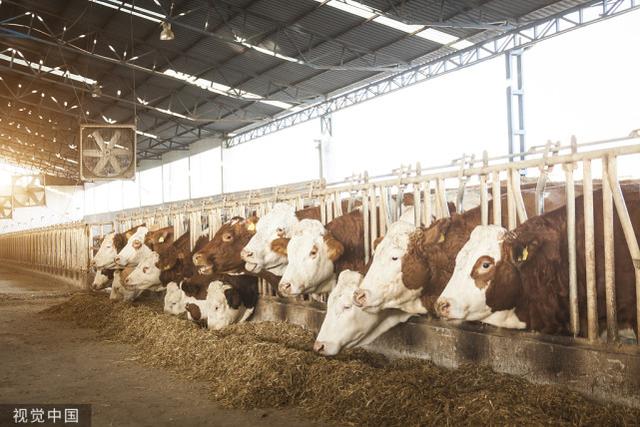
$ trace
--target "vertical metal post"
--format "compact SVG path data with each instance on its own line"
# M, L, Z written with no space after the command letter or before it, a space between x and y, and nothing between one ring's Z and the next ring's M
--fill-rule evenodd
M378 207L377 200L376 189L374 185L370 185L368 189L368 194L363 195L366 199L367 196L369 200L370 222L370 236L371 252L373 249L373 243L378 236Z
M424 200L423 219L425 227L427 227L431 225L433 215L431 195L431 181L427 180L423 185L424 191Z
M588 337L589 341L595 341L598 337L597 291L596 286L595 251L594 220L593 195L593 191L591 167L591 160L585 160L583 163L583 198L584 206L585 250L586 283L587 299L587 315Z
M515 201L513 185L513 174L511 169L507 169L507 201L508 223L508 229L510 230L514 229L517 225L517 217Z
M514 199L516 207L516 210L520 223L523 223L527 221L527 215L521 190L520 179L520 174L518 170L514 169L512 171L512 187L514 195Z
M506 90L507 106L507 118L508 132L509 154L514 154L517 150L522 153L525 151L525 135L524 112L523 68L522 60L524 49L515 49L505 53L507 86ZM524 160L524 156L521 156L521 160ZM515 160L511 156L510 161Z
M488 198L486 180L486 175L480 175L480 193L481 215L481 225L488 225Z
M365 265L369 262L370 256L370 236L369 231L370 217L369 206L368 189L364 189L362 192L363 197L362 204L363 225L364 245L364 259Z
M501 189L499 171L494 171L492 177L492 197L493 219L493 224L502 226L501 209Z
M573 164L569 163L564 165L566 181L566 194L567 202L566 206L567 212L567 234L569 265L569 287L570 309L570 317L572 332L574 336L578 336L580 329L580 324L578 303L577 282L576 247L576 227L575 204L575 190L573 174Z
M632 260L635 276L636 299L637 321L640 327L640 247L637 240L620 185L617 178L617 160L615 156L608 157L608 179L614 202L626 241Z
M613 227L614 223L614 218L612 192L608 176L608 163L606 157L602 159L602 179L604 234L605 278L607 325L607 337L609 341L618 341L618 336L616 302L615 274L614 235Z

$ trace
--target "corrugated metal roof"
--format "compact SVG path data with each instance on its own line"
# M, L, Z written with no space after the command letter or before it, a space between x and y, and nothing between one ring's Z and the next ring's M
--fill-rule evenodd
M170 20L175 40L159 41L161 15L169 14L170 2L161 0L162 8L153 0L135 0L136 11L149 19L86 0L3 0L0 18L5 19L30 11L38 13L55 34L47 35L42 25L27 39L0 39L0 45L19 48L33 60L44 60L74 73L98 80L103 97L91 97L91 87L52 76L46 78L59 81L58 97L82 103L82 109L92 110L90 119L99 121L102 115L120 120L133 119L135 109L141 130L165 138L164 149L169 150L173 141L183 142L188 139L188 129L228 132L242 128L253 121L274 116L284 110L275 105L238 98L239 94L297 105L335 93L376 76L384 76L379 67L411 64L438 57L452 50L439 43L416 36L314 0L216 0L213 4L196 0L174 0ZM386 0L358 0L364 5L373 8L388 17L409 24L432 24L440 31L455 37L478 41L495 34L495 30L468 28L481 23L507 21L511 23L540 19L589 1L571 0L448 0L444 1L420 0L390 2ZM204 82L214 82L218 91L229 89L229 94L214 93L192 83L162 75L169 68ZM14 80L47 87L53 84L26 76L23 70ZM159 141L141 137L139 149L142 157L153 155L144 148ZM67 119L77 113L60 111ZM65 43L55 47L56 36ZM75 120L79 123L87 118L78 115ZM451 25L456 28L443 28L438 25ZM162 109L178 113L171 116ZM145 107L136 98L149 103Z

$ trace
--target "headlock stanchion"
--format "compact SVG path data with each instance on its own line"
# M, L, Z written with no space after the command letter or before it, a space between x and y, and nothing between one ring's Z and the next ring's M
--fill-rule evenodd
M220 195L207 198L125 211L114 215L114 225L75 223L0 235L0 259L14 265L54 275L85 286L96 239L113 230L124 231L143 223L150 227L174 227L176 238L189 229L192 248L199 236L207 231L212 238L223 224L235 216L247 217L255 213L260 217L268 213L276 202L288 203L297 210L309 207L319 208L321 223L326 224L353 208L361 209L363 214L363 239L365 263L371 260L375 240L386 233L393 222L401 218L407 210L402 201L413 199L413 220L417 226L428 227L434 219L451 217L448 202L454 201L458 215L479 200L482 224L497 224L511 230L528 219L523 190L530 193L535 189L535 213L544 213L544 193L555 165L563 169L567 218L566 229L568 259L570 326L574 335L586 336L587 342L596 343L599 337L598 320L604 313L598 313L596 281L595 239L604 237L604 264L607 340L618 341L614 252L614 206L623 229L627 247L634 261L637 297L640 302L640 251L618 179L617 157L640 155L640 145L635 136L583 144L572 143L564 146L548 143L541 149L536 148L522 154L490 158L484 152L481 161L469 155L443 166L425 168L423 164L396 169L389 175L371 177L366 174L356 175L341 182L310 181L277 187ZM577 268L584 264L586 271L586 330L580 331L578 275ZM577 192L583 194L584 222L584 242L578 240L575 196ZM594 211L601 211L604 219L604 236L594 236ZM594 186L602 186L602 207L594 207ZM273 295L270 286L263 282L260 286L260 294L267 297ZM594 165L602 165L601 183L594 176ZM577 259L578 250L584 243L584 262ZM502 222L502 209L507 211L506 223ZM506 192L506 205L501 202Z

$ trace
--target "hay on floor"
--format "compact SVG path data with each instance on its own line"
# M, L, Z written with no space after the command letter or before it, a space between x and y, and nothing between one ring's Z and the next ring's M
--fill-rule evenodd
M534 385L518 377L496 373L487 367L465 366L452 371L422 360L408 359L390 361L382 356L361 350L348 351L334 358L321 357L312 352L313 334L295 325L274 322L248 323L232 326L217 332L200 328L192 323L163 313L159 305L112 303L104 295L78 294L61 304L45 310L45 315L58 319L74 320L79 325L99 329L101 338L135 344L136 355L145 363L169 369L181 375L209 382L211 397L229 407L242 408L257 408L291 406L301 407L311 417L325 421L353 425L455 425L510 424L632 425L640 422L640 411L610 404L597 403L563 387Z

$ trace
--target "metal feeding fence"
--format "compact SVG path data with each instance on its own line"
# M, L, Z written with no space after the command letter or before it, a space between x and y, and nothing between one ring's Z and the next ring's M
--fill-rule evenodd
M28 269L48 274L71 284L84 287L88 285L89 263L92 255L91 250L90 228L87 224L76 222L67 224L59 225L0 235L0 258L5 262Z
M578 144L574 137L570 144L550 143L510 156L489 158L486 152L481 157L463 156L448 165L424 168L419 164L394 170L390 175L371 177L366 173L335 183L312 181L258 190L226 194L209 198L175 203L123 212L116 215L113 226L116 231L123 231L143 223L162 227L173 226L177 237L189 229L192 246L200 235L207 234L212 237L224 222L235 216L265 215L276 202L287 202L299 209L310 206L319 206L324 225L357 205L363 210L365 263L372 257L372 241L385 234L390 225L412 209L415 223L428 227L435 219L450 216L451 202L458 213L480 205L482 224L499 224L511 230L528 219L521 190L525 187L535 192L535 211L538 215L544 211L544 193L551 185L564 187L565 191L570 287L570 311L571 327L575 337L582 333L590 342L599 339L596 283L593 186L602 187L603 199L607 334L609 340L618 340L616 313L613 226L616 213L622 225L625 240L635 267L637 310L640 315L640 249L625 203L617 172L618 159L628 159L640 155L639 132L635 131L627 137ZM87 272L92 248L99 237L112 230L111 224L88 225L73 224L0 236L0 258L48 272ZM576 240L576 187L584 194L585 230L584 238L586 277L587 331L580 331ZM260 283L260 294L271 297L273 290L267 283ZM402 203L411 193L413 203ZM550 182L557 175L561 178Z

